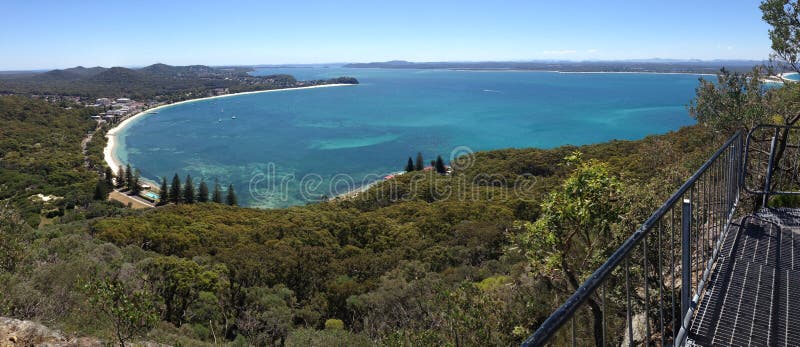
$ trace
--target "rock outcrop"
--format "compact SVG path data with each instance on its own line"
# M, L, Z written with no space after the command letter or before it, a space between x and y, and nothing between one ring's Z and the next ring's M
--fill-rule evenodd
M53 347L91 347L104 345L101 340L90 338L71 338L56 330L52 330L41 324L30 321L25 321L11 318L0 317L0 347L36 346Z

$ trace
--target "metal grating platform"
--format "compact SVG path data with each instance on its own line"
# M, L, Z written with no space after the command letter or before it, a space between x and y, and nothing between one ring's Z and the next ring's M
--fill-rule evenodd
M708 286L692 324L689 338L692 344L702 346L800 346L800 209L764 209L755 214L744 218L727 234Z

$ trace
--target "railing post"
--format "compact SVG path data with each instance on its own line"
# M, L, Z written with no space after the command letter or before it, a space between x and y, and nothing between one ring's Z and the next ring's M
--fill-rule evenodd
M766 174L764 192L762 199L762 207L767 207L769 196L771 180L772 171L775 152L776 142L777 144L778 131L776 127L775 134L772 138L771 142L768 162L768 166Z
M681 312L680 321L683 326L684 318L690 308L690 299L692 283L691 282L691 233L692 211L692 204L690 199L684 199L682 205L682 277L681 300ZM676 344L684 345L687 334L684 334L683 341L676 341ZM681 328L687 332L690 327L684 327Z

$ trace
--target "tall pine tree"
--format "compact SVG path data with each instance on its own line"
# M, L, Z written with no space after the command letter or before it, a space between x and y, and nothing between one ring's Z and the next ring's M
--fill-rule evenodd
M105 200L107 195L107 186L106 182L102 181L98 181L95 187L93 197L94 200Z
M159 193L159 198L158 205L165 205L169 200L169 190L166 177L162 177L162 180Z
M405 166L405 171L408 172L414 171L414 165L413 161L411 157L409 157L407 163L406 168Z
M132 175L128 185L129 185L130 193L133 195L138 195L141 191L141 187L140 180L141 176L139 171L138 169L134 171L133 175Z
M235 191L233 186L232 184L228 186L227 199L227 204L233 206L234 206L238 205L238 203Z
M423 157L421 152L418 152L416 159L415 166L415 170L420 171L422 171L424 168L424 162Z
M214 189L212 196L212 201L215 203L223 203L221 188L218 182L218 181L215 180L215 184Z
M127 189L131 189L132 188L133 174L130 164L126 164L125 175L125 185Z
M207 185L204 179L201 179L201 181L198 190L197 200L199 203L203 203L208 202L209 196L209 190Z
M446 167L441 156L442 155L438 155L434 166L436 171L440 174L445 174L446 172Z
M116 179L116 187L119 188L123 188L126 184L125 180L126 174L125 170L123 166L119 166L118 173Z
M187 174L187 176L184 185L184 199L183 197L184 202L188 204L192 204L195 203L195 192L191 176Z
M104 177L107 190L113 188L114 186L114 175L113 171L110 166L105 168Z
M170 188L169 197L171 201L175 204L177 204L181 203L182 199L181 185L179 177L176 172L172 180L172 184Z

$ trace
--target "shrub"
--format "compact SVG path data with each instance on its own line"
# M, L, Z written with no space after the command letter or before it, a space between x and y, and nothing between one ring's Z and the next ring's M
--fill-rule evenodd
M325 329L328 330L343 330L344 328L344 323L342 320L338 319L327 319L325 323Z

